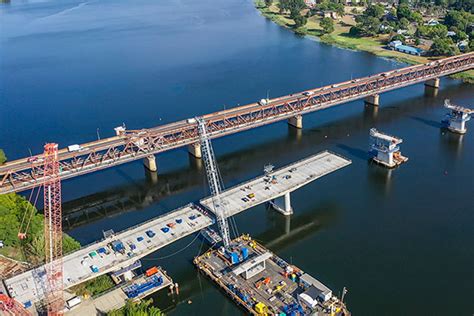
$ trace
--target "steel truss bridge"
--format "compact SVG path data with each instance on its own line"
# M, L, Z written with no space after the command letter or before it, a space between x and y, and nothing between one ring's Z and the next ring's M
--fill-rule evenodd
M442 59L428 63L403 68L289 95L269 100L265 105L255 103L209 114L203 116L211 138L216 138L287 119L298 117L304 114L329 108L340 104L411 85L435 79L474 68L474 52ZM199 142L197 124L194 120L184 120L148 129L126 131L117 136L82 144L81 150L71 152L66 149L59 150L60 174L62 179L71 178L151 156L163 152ZM0 194L23 191L40 185L44 182L42 154L36 156L15 160L0 166Z

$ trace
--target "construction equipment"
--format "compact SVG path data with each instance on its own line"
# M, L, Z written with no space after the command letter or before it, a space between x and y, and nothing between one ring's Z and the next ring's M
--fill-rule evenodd
M47 308L48 315L61 315L64 307L63 288L63 273L62 250L62 218L61 195L61 187L58 154L58 145L54 143L49 143L44 146L44 226L45 248L45 264L46 274L48 282L45 284Z
M213 150L210 138L207 132L206 123L204 119L200 117L196 117L196 121L198 122L198 129L201 149L206 171L207 178L214 208L214 212L216 215L218 227L223 241L224 247L228 248L230 241L229 225L226 217L225 206L220 195L222 188L221 180L217 164Z
M12 298L4 294L0 294L0 311L2 315L4 314L8 315L21 316L25 316L30 315L23 305Z

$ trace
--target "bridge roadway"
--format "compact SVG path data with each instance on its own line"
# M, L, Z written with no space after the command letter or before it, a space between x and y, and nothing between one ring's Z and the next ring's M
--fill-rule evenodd
M127 266L139 259L171 243L213 224L213 219L204 211L200 210L191 203L181 208L154 219L138 225L108 238L89 245L63 257L63 277L65 289L94 278L100 275L114 271ZM35 302L44 297L45 289L40 286L47 283L44 266L40 266L32 270L27 271L4 281L10 295L23 304L28 301ZM125 253L114 252L107 246L114 240L121 240L125 247ZM174 223L175 227L166 233L160 228L167 227L167 223ZM100 248L105 248L109 250L110 254L100 254L96 251ZM98 266L99 272L94 274L91 269L92 265ZM151 230L157 235L151 237L147 236L146 231ZM132 242L137 248L132 250L130 246ZM176 219L181 219L182 223L178 224ZM143 241L138 241L138 237L142 237ZM96 255L90 256L93 251Z
M213 224L214 220L207 212L191 203L181 208L116 234L112 237L96 242L68 255L63 257L64 272L63 277L65 289L94 278L100 275L114 271L131 264L137 260L177 240L200 230ZM246 182L223 192L229 207L236 207L227 216L233 215L288 192L293 191L302 186L332 172L349 165L351 161L332 153L325 151L284 167L273 172L272 176L276 177L277 183L271 185L271 190L264 190L262 177ZM33 269L3 281L10 295L23 304L28 301L35 302L44 297L45 290L38 285L46 283L44 265ZM125 253L123 254L111 251L108 245L114 240L121 240L125 246ZM255 194L255 199L243 205L238 203L242 196L248 194L249 185ZM166 227L170 222L176 225L168 232L164 232L160 229ZM97 250L103 247L110 250L110 254L99 254ZM99 272L95 273L90 269L93 264L99 268ZM147 236L146 231L151 230L157 235L151 237ZM208 204L209 198L202 200L212 210L212 207ZM132 242L137 248L132 250L130 246ZM182 219L182 223L178 224L176 219ZM290 179L283 179L287 175L291 175ZM137 237L143 237L143 241L138 241ZM93 251L96 255L90 256Z
M221 195L225 207L226 217L232 216L255 206L269 201L285 195L315 180L335 171L351 164L351 161L330 152L325 151L304 159L282 168L274 171L268 176L262 176L223 191ZM212 198L208 197L200 201L200 204L204 206L213 213ZM249 198L250 194L254 194L254 198ZM269 179L275 179L273 184Z
M451 57L432 62L403 68L293 94L269 100L265 106L255 103L209 114L202 116L207 121L210 137L215 138L283 120L298 117L304 114L329 108L340 104L411 85L435 79L474 68L474 52ZM73 152L63 149L59 153L62 180L100 170L139 159L149 157L158 153L197 143L198 137L196 123L188 120L184 120L148 129L127 131L117 136L87 143L81 145L82 150ZM0 193L20 192L43 184L42 154L31 157L15 160L0 166Z

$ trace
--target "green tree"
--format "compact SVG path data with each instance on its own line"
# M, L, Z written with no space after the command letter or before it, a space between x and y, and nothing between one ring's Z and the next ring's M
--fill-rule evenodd
M294 28L299 28L303 26L307 23L307 19L306 17L301 15L302 14L299 14L295 16L294 17L293 19L295 23L294 25Z
M332 33L334 30L334 23L332 19L328 17L326 17L321 20L320 25L323 29L323 32L329 34L327 33Z
M123 308L118 310L114 310L106 314L109 316L162 316L164 315L158 308L153 306L152 303L153 303L152 298L148 300L144 301L143 300L137 303L133 302L129 300Z
M265 0L265 4L268 8L269 7L273 4L273 0Z
M408 29L409 23L410 23L408 19L404 17L399 21L400 28L404 29Z
M409 6L408 4L400 4L397 9L397 17L400 21L403 18L410 20L412 19L412 11Z
M458 30L466 32L470 26L474 23L474 15L468 12L462 11L450 10L446 15L444 20L444 24L450 29L454 26Z
M0 151L0 165L4 164L7 160L7 158L3 150L1 148Z
M436 38L430 48L430 53L435 56L452 56L460 52L459 51L458 49L450 38Z
M385 10L383 6L377 4L375 5L369 5L365 11L363 15L369 17L373 17L379 19L384 15L384 10Z

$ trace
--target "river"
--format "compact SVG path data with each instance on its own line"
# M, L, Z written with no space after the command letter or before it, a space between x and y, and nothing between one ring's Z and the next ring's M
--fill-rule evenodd
M303 117L304 130L297 131L282 122L213 141L225 185L229 186L261 174L263 165L270 162L280 166L326 149L342 154L354 162L351 166L310 184L294 193L292 199L295 214L289 220L261 206L236 216L239 232L247 232L267 245L275 252L321 280L338 294L345 285L349 291L346 298L349 309L356 315L470 315L474 310L474 274L474 201L474 124L465 136L446 133L438 125L446 111L441 107L445 98L464 106L473 106L473 87L451 79L442 79L439 92L425 91L422 84L381 95L381 108L364 107L361 100ZM254 101L268 96L272 97L405 66L366 53L344 50L299 37L261 17L250 0L88 1L23 1L0 5L0 147L13 159L41 152L45 142L58 142L61 147L113 135L113 128L124 123L130 129L149 127ZM207 192L202 165L182 149L158 155L158 176L146 173L140 161L64 182L62 187L66 229L82 243L94 242L107 229L121 230L205 196ZM201 250L201 242L196 242L185 248L194 238L189 237L142 260L146 266L162 265L181 286L181 296L172 298L164 294L155 296L155 303L172 315L237 315L243 312L192 267L191 260ZM411 160L395 170L387 170L367 162L368 132L372 126L403 138L402 151ZM93 205L105 200L107 213L94 211ZM73 215L88 210L89 217Z

